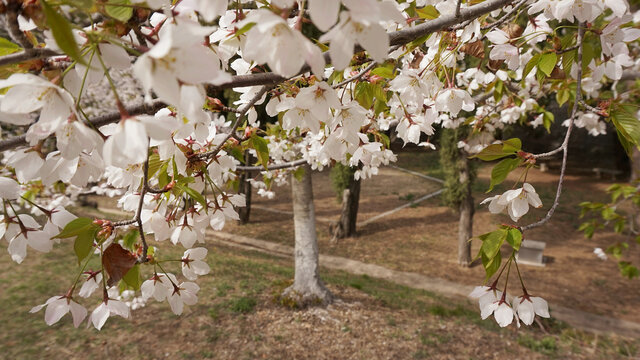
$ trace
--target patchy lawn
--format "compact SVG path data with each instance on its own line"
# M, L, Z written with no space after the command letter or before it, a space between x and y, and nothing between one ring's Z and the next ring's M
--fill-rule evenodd
M492 320L480 321L475 304L440 297L431 293L412 289L365 276L357 276L335 271L323 271L322 276L340 300L328 307L293 311L275 303L274 298L289 283L293 276L290 261L261 254L222 247L209 247L212 273L199 279L199 304L187 308L181 317L173 315L167 303L149 302L146 307L133 312L133 319L110 318L101 332L90 328L74 329L68 315L51 328L43 322L43 313L29 314L28 310L53 295L64 292L77 272L70 242L59 245L49 254L30 253L22 265L11 263L3 242L0 257L1 308L0 357L10 359L246 359L269 358L326 359L438 359L463 358L486 359L502 358L539 359L549 358L566 359L622 358L636 353L639 343L615 338L596 337L576 331L556 322L544 322L551 334L544 334L535 327L519 330L514 327L500 329ZM82 304L92 306L101 301L95 296ZM167 258L179 256L181 252L177 247Z
M530 293L543 297L551 302L588 312L640 322L640 287L633 281L621 277L615 261L600 261L593 253L593 247L606 247L614 241L614 235L607 233L598 234L592 239L585 239L577 229L580 224L578 203L586 200L597 201L606 199L604 191L612 182L569 173L566 179L560 204L550 222L525 234L525 238L547 242L545 253L548 263L546 267L522 266L523 276ZM343 240L336 244L330 242L329 221L318 221L318 232L321 252L376 264L396 270L415 272L438 277L469 285L480 285L484 277L484 270L477 263L470 269L459 268L456 261L457 241L457 214L450 209L440 205L440 198L432 198L412 207L407 208L358 229L358 237ZM383 168L378 176L364 182L360 207L359 222L438 189L440 184L390 168ZM228 224L225 231L294 246L292 215L275 214L267 209L291 211L290 188L278 188L275 200L269 200L253 196L256 207L252 209L251 220L248 225ZM544 216L555 196L558 174L554 171L543 173L533 169L526 180L535 186L543 202L543 209L534 209L519 221L524 224L533 222ZM328 171L314 174L313 180L315 205L321 220L338 220L340 207L330 186ZM399 154L398 165L433 176L441 176L436 152L413 152ZM486 166L479 169L479 178L474 188L474 196L477 204L483 199L507 190L520 174L516 171L490 194L484 194L488 186L491 167ZM478 205L474 221L474 236L491 231L500 223L512 223L507 215L491 215L485 206ZM479 240L473 240L472 249L474 256L479 248ZM520 293L517 281L511 281L515 295ZM637 247L630 252L630 256L640 257ZM508 256L506 246L503 255Z

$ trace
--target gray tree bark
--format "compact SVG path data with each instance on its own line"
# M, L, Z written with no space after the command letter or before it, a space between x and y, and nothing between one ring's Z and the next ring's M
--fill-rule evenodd
M471 242L469 241L473 235L473 217L475 208L472 192L470 177L469 161L466 153L462 152L460 158L458 159L459 167L459 180L461 184L467 184L464 188L465 195L461 201L459 209L460 216L459 218L458 241L458 263L464 267L470 266L471 262Z
M284 290L282 297L291 300L299 307L311 305L322 305L332 302L333 296L330 291L326 288L319 275L319 254L315 221L311 174L311 169L308 165L304 167L304 175L299 182L292 173L291 180L294 220L295 242L294 254L295 258L295 270L294 283Z

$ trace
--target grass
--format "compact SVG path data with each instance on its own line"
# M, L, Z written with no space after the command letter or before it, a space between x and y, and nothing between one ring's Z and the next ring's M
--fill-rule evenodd
M398 158L395 164L400 167L438 178L443 179L445 175L440 166L439 155L437 152L429 151L417 151L415 152L402 152L398 153Z
M223 324L226 319L241 324L261 306L273 306L273 293L283 290L293 277L290 261L259 253L220 248L210 249L209 261L214 275L202 277L197 281L201 287L199 302L187 311L196 315L177 317L170 312L168 304L150 301L146 308L134 313L134 321L111 317L101 332L90 329L73 329L68 315L56 325L49 327L43 321L44 313L28 314L30 308L45 301L48 297L65 292L77 269L71 244L67 242L57 246L50 254L43 255L30 252L25 264L19 265L12 263L6 253L5 244L1 245L0 276L4 289L0 294L0 323L4 324L0 336L0 352L3 357L14 359L43 358L42 354L55 358L81 354L86 358L106 357L104 352L111 348L113 358L145 358L144 339L138 343L130 339L158 328L147 328L149 323L182 322L189 324L197 314L202 314L214 324ZM393 310L385 322L398 330L398 341L415 338L417 349L413 354L413 358L430 358L433 347L448 346L458 341L453 338L458 331L450 325L446 332L437 327L438 321L456 324L468 330L470 326L483 334L494 334L512 339L520 345L548 356L560 356L573 348L580 348L582 343L593 339L570 328L548 326L553 335L546 336L535 329L524 329L519 336L505 329L501 329L491 320L481 321L475 305L463 300L455 301L424 290L419 290L363 275L354 275L339 271L322 271L322 277L331 287L356 289L367 294L380 306ZM199 327L190 329L202 334L208 344L223 344L230 336L226 328L209 325L199 319ZM619 356L635 353L638 344L634 342L621 342L601 337L597 340L598 347ZM434 325L424 328L413 337L401 334L401 324L407 316L414 318L418 317ZM215 358L217 354L207 349L181 349L175 356L187 358ZM165 245L162 251L166 258L179 257L181 250ZM262 342L264 334L255 334L247 334L249 342ZM95 297L89 301L80 300L91 310L100 300ZM349 323L339 327L342 333L349 334L354 331ZM152 264L143 268L143 274L150 275ZM121 339L122 344L112 344L115 338ZM166 271L179 273L177 266ZM281 343L286 346L288 340L283 336ZM90 267L97 268L99 263L93 262Z

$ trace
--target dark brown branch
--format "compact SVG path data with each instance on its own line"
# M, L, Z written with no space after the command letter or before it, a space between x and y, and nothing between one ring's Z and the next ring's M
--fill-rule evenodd
M460 10L460 16L454 14L447 16L442 16L438 18L413 27L389 33L390 46L402 46L414 40L426 35L439 31L448 29L455 25L465 21L477 18L487 13L502 7L514 1L512 0L488 0L478 4ZM241 75L233 76L231 81L225 84L208 86L208 90L213 91L230 88L239 87L262 85L274 86L289 79L273 73L257 73L259 74ZM305 65L296 76L310 71L309 66ZM326 63L330 62L329 52L325 52L324 56ZM356 46L356 51L361 51L362 47Z
M20 52L7 55L0 57L0 66L4 66L19 63L25 61L32 60L54 56L62 55L50 49L44 48L32 48Z
M5 20L6 28L9 34L13 41L17 43L27 50L33 48L33 45L25 35L19 27L18 17L21 5L21 2L15 1L7 3L6 7Z
M576 88L576 98L572 110L566 134L563 142L560 148L563 152L563 156L559 181L554 202L544 218L534 223L521 227L520 230L523 231L540 226L547 222L551 218L559 204L560 196L562 192L562 188L566 169L569 141L574 123L577 113L579 104L582 98L581 90L582 74L583 50L583 38L585 30L585 24L579 22L578 33L578 39L577 41L579 45L577 53L577 67L578 65Z
M125 108L129 115L152 114L166 106L163 102L157 101L150 104L142 104L131 106ZM116 111L105 115L98 116L90 120L89 123L97 128L105 125L119 121L121 118L121 113ZM27 145L25 135L21 135L16 137L1 141L0 142L0 151L4 151L18 147Z
M144 203L144 197L146 193L148 186L149 155L148 147L147 149L147 155L145 161L143 165L143 181L141 189L139 202L135 217L137 223L138 229L143 246L142 253L139 259L138 258L138 263L144 263L148 261L147 255L148 251L148 245L145 238L143 224L141 218L141 213Z
M267 168L260 166L237 166L235 171L267 171L283 169L291 168L295 167L300 166L307 163L307 161L303 159L299 159L301 160L297 160L285 163L272 165L268 165Z

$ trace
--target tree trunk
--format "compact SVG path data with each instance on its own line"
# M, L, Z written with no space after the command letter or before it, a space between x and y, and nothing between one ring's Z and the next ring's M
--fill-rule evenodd
M640 152L635 146L633 149L632 155L630 159L631 167L630 181L634 181L640 178Z
M288 299L287 303L291 304L291 300L298 307L326 304L332 301L333 296L319 277L319 254L316 231L311 176L311 169L308 165L304 167L303 178L299 182L292 173L291 180L294 220L295 244L294 254L295 258L295 270L294 283L283 292L282 299Z
M332 230L333 234L332 243L343 238L355 236L356 234L357 217L359 206L359 200L361 185L361 179L357 180L352 176L349 182L349 187L343 191L341 216L338 222L334 224Z
M460 216L459 220L458 239L458 263L464 267L470 266L471 260L471 242L469 241L473 235L473 227L474 201L472 196L472 192L470 177L469 161L466 153L461 152L459 160L458 158L459 170L459 180L461 184L465 184L464 189L465 193L459 207Z
M246 206L244 207L239 207L236 209L240 219L240 224L244 225L249 222L251 206L252 187L250 182L248 180L251 176L251 172L246 171L240 173L238 181L239 181L238 194L245 194ZM245 160L245 164L249 166L251 162L251 154L246 150L244 156Z

